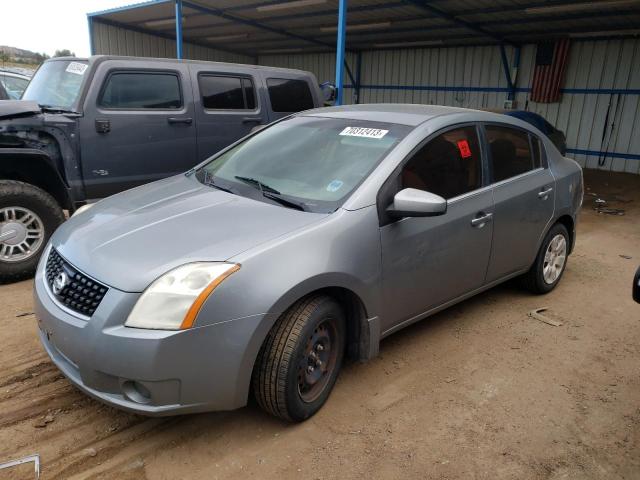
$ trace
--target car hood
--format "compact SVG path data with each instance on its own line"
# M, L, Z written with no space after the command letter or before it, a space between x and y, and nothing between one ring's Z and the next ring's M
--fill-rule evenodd
M199 261L224 261L251 248L327 217L327 215L299 211L231 194L201 184L193 178L181 175L130 190L98 202L87 211L73 217L58 229L52 239L52 244L65 259L85 273L101 282L124 291L142 292L151 282L166 272L182 264Z
M30 116L40 114L42 111L37 102L22 100L4 100L0 102L0 119L14 118L19 117Z

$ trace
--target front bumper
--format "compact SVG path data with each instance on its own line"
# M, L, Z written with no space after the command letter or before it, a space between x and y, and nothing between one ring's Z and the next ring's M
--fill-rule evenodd
M157 416L239 408L246 404L255 349L254 339L265 315L256 315L180 331L147 330L124 327L124 322L140 294L123 292L111 287L90 320L83 319L62 308L53 300L42 277L44 260L39 267L35 280L35 307L42 344L52 360L70 381L92 397L118 408L146 415Z

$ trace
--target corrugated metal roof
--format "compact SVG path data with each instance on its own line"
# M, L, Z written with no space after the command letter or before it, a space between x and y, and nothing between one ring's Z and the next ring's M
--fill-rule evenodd
M628 35L640 35L640 0L604 0L589 2L585 0L365 0L349 0L347 22L347 49L355 51L376 48L395 48L436 45L490 44L502 41L516 44L568 36L595 35L609 36L621 31ZM335 44L338 0L183 0L183 37L185 42L255 56L276 51L331 51ZM175 35L175 0L152 0L147 2L91 14L90 20L166 37Z

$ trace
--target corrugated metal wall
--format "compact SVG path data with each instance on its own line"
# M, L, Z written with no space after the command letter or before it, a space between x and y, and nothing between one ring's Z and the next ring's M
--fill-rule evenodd
M640 39L576 41L572 44L561 102L552 104L528 103L528 109L539 113L566 133L571 156L585 167L640 173ZM476 108L502 108L507 95L507 83L503 70L499 48L494 46L368 51L362 53L361 88L361 103L391 102L436 104ZM335 79L335 58L333 54L307 54L262 56L258 58L258 64L304 69L314 72L320 82ZM527 45L522 48L517 83L518 91L516 97L518 108L525 108L535 61L535 45ZM598 168L599 152L607 152L605 164ZM515 50L510 48L506 50L512 66ZM351 54L347 62L355 70L355 58ZM609 110L606 135L603 142L603 132ZM345 98L349 104L354 98L348 92ZM345 84L352 83L347 76Z
M94 21L93 26L93 46L95 54L123 55L165 58L176 58L176 45L175 40L147 34ZM184 42L183 58L202 60L230 62L237 63L255 63L252 57L225 52Z

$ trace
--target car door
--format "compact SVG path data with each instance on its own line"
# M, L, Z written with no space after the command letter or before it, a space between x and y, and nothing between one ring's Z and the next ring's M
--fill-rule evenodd
M382 257L383 310L382 329L387 332L421 314L481 287L484 283L491 249L493 204L491 189L483 186L485 174L477 125L455 126L434 136L411 154L383 188L379 197L382 206L380 234ZM416 188L440 195L448 200L447 212L441 216L406 218L394 221L384 215L384 208L390 204L396 192L405 188Z
M197 163L194 112L188 68L185 64L172 64L164 62L146 62L139 67L132 68L131 62L118 61L101 63L94 78L95 85L90 90L85 101L84 116L81 120L81 154L86 193L88 198L101 198L135 186L186 171Z
M488 146L489 168L495 205L493 243L487 281L491 282L530 267L536 255L541 238L554 214L555 181L546 161L542 142L534 135L527 130L500 124L488 124L483 127Z
M248 134L257 126L268 123L267 109L257 94L256 89L259 85L260 78L248 72L213 71L204 67L192 66L192 83L195 94L195 101L197 121L198 162L204 160L239 139Z

